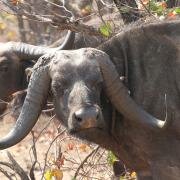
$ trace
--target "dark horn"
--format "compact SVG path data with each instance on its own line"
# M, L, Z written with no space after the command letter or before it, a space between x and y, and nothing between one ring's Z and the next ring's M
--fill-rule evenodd
M21 141L31 130L37 121L40 114L43 106L46 101L48 93L50 81L48 63L47 65L43 65L45 62L43 58L41 58L34 67L34 70L31 77L27 92L27 95L24 103L19 117L15 125L8 135L1 139L0 142L0 150L5 149L14 145Z
M115 67L108 57L108 55L104 55L103 59L99 59L99 62L100 68L102 72L105 84L106 91L107 95L112 103L119 112L121 113L127 118L135 123L139 123L148 127L157 128L162 128L167 125L167 121L165 117L165 121L160 120L154 117L148 113L135 103L135 102L130 96L127 89L120 80L117 72Z

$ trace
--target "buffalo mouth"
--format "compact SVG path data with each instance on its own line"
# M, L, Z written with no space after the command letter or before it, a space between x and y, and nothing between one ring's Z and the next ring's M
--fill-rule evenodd
M78 129L73 129L69 130L69 133L73 135L79 134L80 132L80 134L83 133L88 133L92 131L103 131L103 127L92 127L88 128Z
M105 147L105 141L111 138L110 133L109 135L108 131L101 127L92 127L90 128L81 129L77 130L73 130L73 129L69 131L70 135L74 136L80 139L95 143Z

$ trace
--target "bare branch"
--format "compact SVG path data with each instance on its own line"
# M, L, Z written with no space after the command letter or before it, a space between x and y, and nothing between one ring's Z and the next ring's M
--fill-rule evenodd
M6 171L2 168L0 166L0 172L4 174L9 180L13 180L9 174L6 172L8 171Z
M34 158L34 161L30 170L29 175L31 179L31 180L35 180L34 170L37 163L38 163L37 156L36 146L35 142L37 142L35 140L34 131L31 131L31 132L33 139L33 143L32 150Z
M6 166L17 173L21 178L21 179L26 180L30 180L26 173L20 166L12 156L10 153L10 152L7 151L7 155L11 163L4 162L0 162L0 164Z
M29 180L29 179L26 173L17 162L10 153L11 152L7 151L7 155L12 164L12 165L14 168L14 169L23 180Z
M80 23L80 21L74 20L72 21L66 18L63 18L59 16L54 16L52 19L52 24L56 26L61 30L63 30L67 29L72 31L79 32L91 35L98 36L102 36L102 35L97 28Z
M58 137L59 139L59 136L63 134L66 130L65 128L64 130L63 130L59 133L57 134L55 138L54 138L50 144L49 148L48 148L46 153L45 156L45 161L43 170L41 180L43 180L45 169L46 169L47 161L48 154L51 148L51 147L56 140Z
M101 146L97 146L94 150L91 151L91 154L90 152L82 162L76 171L74 177L73 177L75 180L78 175L80 170L87 161L89 157L91 157L93 154L97 152L100 147Z
M51 25L56 26L57 26L59 30L69 30L77 32L81 32L86 34L98 36L102 36L102 35L97 28L80 23L81 22L77 20L73 20L69 17L60 15L47 15L45 16L33 13L33 14L25 10L25 6L23 3L19 3L18 6L12 6L12 5L9 1L5 0L2 0L2 3L8 7L18 16L20 16L25 20L29 19L30 20L37 21ZM70 12L65 7L66 11Z
M9 103L1 99L0 100L0 104L7 104L8 106Z
M0 114L0 118L2 118L11 112L11 111L11 110L4 113L1 115Z

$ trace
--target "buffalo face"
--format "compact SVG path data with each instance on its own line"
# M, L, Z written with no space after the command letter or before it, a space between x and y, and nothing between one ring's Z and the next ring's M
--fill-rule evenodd
M102 89L103 79L99 68L97 64L94 60L88 59L84 59L80 57L76 61L72 61L70 57L66 56L66 61L59 61L57 65L54 65L51 72L52 81L51 85L54 98L55 107L56 113L59 119L61 119L64 124L68 129L71 133L75 133L89 129L96 128L101 129L105 129L105 124L102 113L100 99L100 94Z

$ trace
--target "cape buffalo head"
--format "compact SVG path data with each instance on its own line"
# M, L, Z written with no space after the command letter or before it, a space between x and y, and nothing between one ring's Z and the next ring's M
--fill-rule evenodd
M52 81L51 86L54 97L54 102L57 115L63 122L68 128L71 131L78 131L87 128L98 127L103 128L104 124L100 106L100 95L103 79L99 67L96 62L92 60L93 56L92 57L86 52L80 52L80 54L76 54L77 50L74 54L71 53L67 54L61 53L59 59L63 59L63 61L58 62L58 58L54 58L54 63L50 68Z
M92 48L85 48L83 49L68 51L63 51L45 55L40 58L34 67L28 88L27 95L20 115L14 127L9 134L0 141L0 150L14 145L20 141L29 133L36 122L47 98L49 89L51 88L53 93L55 109L58 117L64 124L70 132L78 133L79 132L85 132L90 129L99 129L105 132L108 124L101 104L100 95L103 88L114 107L126 117L135 123L140 123L145 126L156 129L164 127L165 122L157 119L146 112L135 103L130 97L126 88L119 79L119 76L113 64L106 53Z

